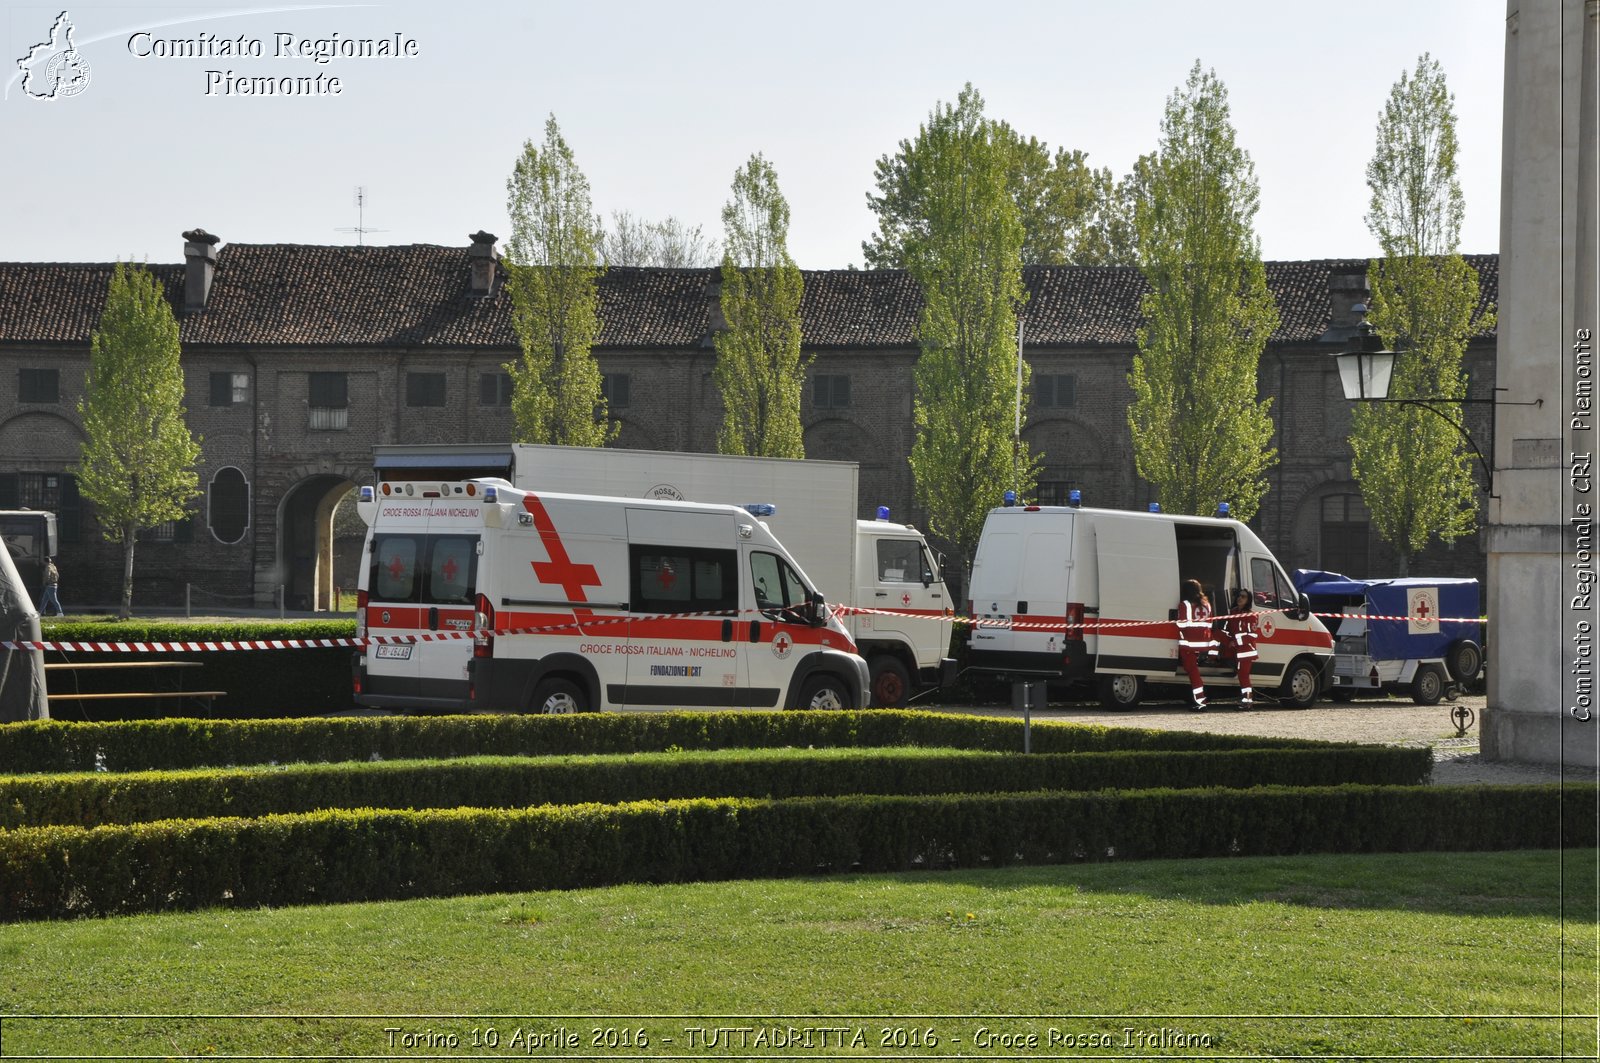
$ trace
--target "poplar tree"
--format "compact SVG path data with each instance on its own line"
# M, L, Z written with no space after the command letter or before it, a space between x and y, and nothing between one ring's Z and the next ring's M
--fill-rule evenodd
M800 408L806 366L801 356L800 304L803 293L803 279L786 246L790 212L771 164L758 153L736 172L732 185L732 197L723 209L725 236L721 272L720 307L728 328L715 334L716 364L713 376L723 399L723 421L718 437L719 451L725 454L804 458L804 447Z
M1225 500L1237 518L1247 520L1256 512L1267 485L1265 472L1275 460L1268 400L1258 400L1257 373L1260 355L1278 320L1253 228L1260 195L1252 161L1236 143L1224 85L1196 62L1184 87L1168 97L1158 150L1140 169L1135 195L1135 223L1139 263L1149 288L1140 305L1145 322L1137 331L1138 346L1129 380L1136 397L1128 412L1137 472L1155 487L1167 511L1209 516Z
M1467 395L1462 363L1479 297L1478 276L1458 252L1464 201L1457 175L1457 134L1453 100L1440 64L1424 53L1412 74L1403 73L1391 92L1378 123L1375 153L1365 173L1371 197L1366 221L1385 255L1371 268L1369 321L1397 356L1390 388L1390 398L1429 398L1432 410L1399 403L1358 403L1352 414L1352 469L1379 536L1396 550L1398 575L1409 574L1411 560L1433 536L1447 543L1475 531L1477 489L1461 435L1450 422L1463 423L1459 400ZM1490 327L1492 317L1476 325Z
M591 204L590 187L552 115L547 119L542 147L528 139L507 183L511 234L505 253L514 329L521 349L520 359L504 366L513 381L512 408L518 441L583 446L601 446L615 438L621 426L610 421L602 391L602 376L591 351L600 329L598 282L603 270L599 254L600 224Z
M139 531L186 518L189 505L200 493L196 467L201 446L186 424L178 326L158 281L143 267L119 263L113 270L101 319L92 335L90 367L78 409L85 435L77 475L81 494L95 505L104 538L123 544L123 571L119 617L131 616L135 548Z
M983 98L968 84L955 105L939 104L919 132L915 146L914 191L922 212L906 245L906 267L923 292L924 304L916 332L921 354L915 368L913 413L916 436L910 457L918 502L927 512L931 532L953 543L965 563L969 563L988 510L1001 502L1004 490L1015 487L1020 497L1033 493L1039 463L1013 435L1018 365L1017 312L1025 299L1021 269L1023 230L1016 204L1007 187L1008 154L1003 140L983 114Z

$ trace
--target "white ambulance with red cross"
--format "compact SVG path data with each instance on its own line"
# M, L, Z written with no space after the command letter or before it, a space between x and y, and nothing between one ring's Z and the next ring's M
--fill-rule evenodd
M457 711L476 709L543 712L710 707L857 708L862 706L868 671L849 636L789 554L761 520L735 506L520 491L501 479L448 482L389 482L362 489L359 509L368 523L358 606L363 648L355 659L356 701L371 707Z
M971 574L969 610L977 620L970 637L970 667L1023 680L1095 682L1106 706L1125 710L1139 703L1151 689L1187 696L1190 681L1180 666L1176 620L1181 580L1198 580L1219 616L1240 588L1251 592L1260 629L1253 671L1255 691L1297 708L1309 707L1332 682L1333 639L1267 547L1249 527L1237 520L1059 506L1011 506L991 510L982 529ZM1202 659L1199 670L1206 686L1238 687L1232 662Z

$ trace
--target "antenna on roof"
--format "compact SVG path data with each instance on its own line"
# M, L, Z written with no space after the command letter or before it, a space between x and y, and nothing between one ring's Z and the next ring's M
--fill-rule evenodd
M358 246L364 246L364 235L367 233L386 232L390 230L364 227L364 204L366 196L365 186L357 186L354 191L354 204L358 209L358 225L354 227L343 227L336 230L342 232L355 232L358 236Z

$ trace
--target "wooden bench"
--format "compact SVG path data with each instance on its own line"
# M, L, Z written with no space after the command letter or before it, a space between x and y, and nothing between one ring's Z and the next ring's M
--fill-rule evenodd
M226 696L227 692L218 690L184 690L179 672L178 686L174 689L159 691L152 690L84 693L46 692L48 702L169 699L179 702L189 698L202 702L208 714L215 698ZM169 670L204 667L202 662L179 660L132 660L119 661L58 662L45 664L47 692L49 688L49 672L92 672L111 669L134 670Z

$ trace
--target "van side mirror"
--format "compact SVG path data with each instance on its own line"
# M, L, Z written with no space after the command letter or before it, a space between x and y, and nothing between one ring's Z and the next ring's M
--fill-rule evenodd
M1288 611L1291 618L1297 621L1304 621L1310 618L1311 608L1308 595L1304 593L1299 593L1295 610Z
M804 619L810 626L817 627L823 626L827 623L829 616L828 608L823 595L819 592L812 591L808 597L803 615Z

